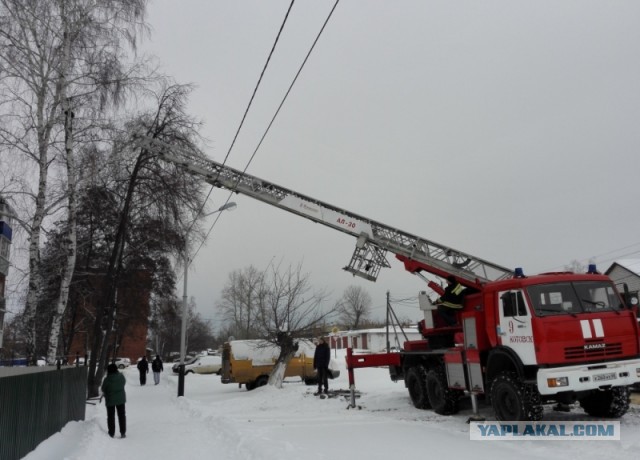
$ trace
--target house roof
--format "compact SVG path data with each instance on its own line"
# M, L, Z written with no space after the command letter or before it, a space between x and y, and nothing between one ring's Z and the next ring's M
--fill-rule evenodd
M605 273L609 274L614 267L616 265L620 266L634 273L640 277L640 259L623 259L614 262Z
M366 329L343 331L339 331L335 333L329 334L332 336L345 336L367 334L386 334L386 328L374 328L372 329ZM419 333L417 327L413 326L403 328L405 333ZM395 332L392 327L388 330L390 334L401 334L401 329L396 327Z

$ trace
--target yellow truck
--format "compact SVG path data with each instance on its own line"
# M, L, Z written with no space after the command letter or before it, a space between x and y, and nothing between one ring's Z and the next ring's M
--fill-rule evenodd
M237 383L240 387L244 384L247 390L251 390L266 384L279 354L279 348L269 342L262 340L234 340L224 344L222 354L222 364L221 379L222 383ZM311 343L300 341L298 350L289 363L285 372L285 377L300 377L308 386L317 383L316 372L313 368L313 359L315 348ZM336 369L335 363L331 363L329 373L329 378L337 378L341 372Z

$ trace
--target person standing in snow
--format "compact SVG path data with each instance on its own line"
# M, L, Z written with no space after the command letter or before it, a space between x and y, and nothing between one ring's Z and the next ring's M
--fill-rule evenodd
M328 394L328 369L330 361L330 349L324 337L321 337L315 350L313 364L314 369L317 371L318 389L316 395L322 393L322 389L324 386L324 393Z
M107 424L109 436L113 438L115 433L115 414L117 410L118 424L122 438L126 438L126 417L125 406L126 400L125 383L126 383L124 375L119 372L116 364L111 363L107 369L107 375L102 383L101 388L105 401L107 412Z
M151 365L153 373L155 385L158 385L160 380L160 374L163 370L163 364L161 359L159 355L156 355L156 358L152 361L152 365Z
M145 356L144 355L138 363L137 366L140 376L140 385L143 386L146 384L146 377L149 371L148 361L147 361Z

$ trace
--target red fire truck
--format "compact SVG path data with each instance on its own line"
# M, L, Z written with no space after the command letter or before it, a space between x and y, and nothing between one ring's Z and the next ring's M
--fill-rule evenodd
M347 355L350 378L353 384L353 368L374 366L389 366L392 380L404 380L414 406L432 410L440 414L453 414L457 412L461 398L470 394L477 415L476 396L488 396L498 420L533 421L542 419L544 404L556 402L565 406L578 401L585 412L593 416L617 418L625 414L629 407L629 387L640 380L639 334L636 313L627 307L625 301L608 277L600 274L591 266L588 273L546 273L528 277L518 270L509 278L488 282L472 282L458 278L467 287L457 325L439 327L436 308L427 293L420 293L421 308L425 311L425 319L419 323L423 340L405 342L400 353L369 355ZM432 267L399 255L409 272L431 271Z

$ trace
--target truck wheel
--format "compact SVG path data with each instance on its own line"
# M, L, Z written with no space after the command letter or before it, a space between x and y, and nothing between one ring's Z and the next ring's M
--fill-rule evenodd
M410 397L414 406L419 409L430 409L431 407L427 394L426 381L426 369L421 365L410 367L407 371L405 382L409 392Z
M534 386L525 384L517 377L513 373L507 372L503 372L496 377L491 386L491 398L492 404L496 417L499 421L534 421L541 420L543 413L543 409L540 394Z
M256 388L256 383L254 382L256 381L246 382L245 386L248 392Z
M266 385L268 382L268 376L263 375L259 377L258 377L255 382L255 386L256 388L259 387Z
M629 408L630 402L630 393L628 387L614 387L604 391L595 391L580 400L580 405L587 414L597 417L620 418L626 413Z
M459 400L462 393L458 390L453 390L449 389L443 368L430 369L426 374L426 389L429 402L434 411L438 414L443 415L451 415L458 412Z

